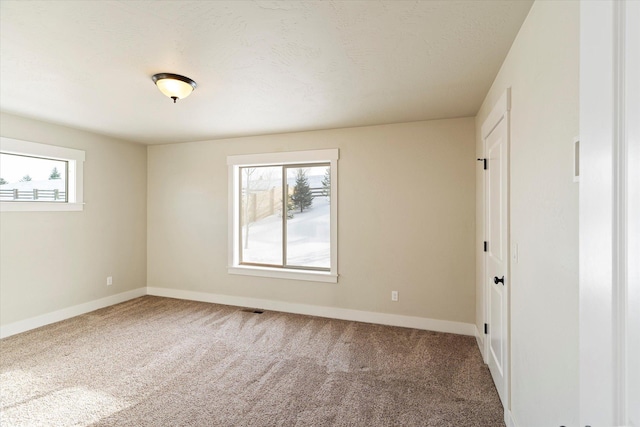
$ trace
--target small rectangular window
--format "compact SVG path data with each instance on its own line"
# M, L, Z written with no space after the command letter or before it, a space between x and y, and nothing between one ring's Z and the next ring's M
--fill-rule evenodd
M319 150L307 152L293 152L229 157L230 173L230 273L245 274L335 282L337 278L337 232L336 183L337 150Z
M20 155L0 153L0 201L17 202L25 201L40 202L53 202L64 203L68 202L67 179L68 161Z
M2 211L65 211L82 210L83 200L83 173L84 151L69 148L23 141L1 137L0 142L0 206Z

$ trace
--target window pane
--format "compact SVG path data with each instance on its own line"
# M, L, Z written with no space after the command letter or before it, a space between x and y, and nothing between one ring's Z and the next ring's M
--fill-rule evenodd
M287 185L289 195L287 229L287 266L324 268L329 269L331 265L330 260L330 167L326 165L309 167L287 167Z
M241 246L240 250L242 263L251 263L275 265L282 266L282 205L282 167L256 167L240 168L241 184L241 197L240 208Z
M65 161L3 153L0 153L0 201L67 202L67 162Z

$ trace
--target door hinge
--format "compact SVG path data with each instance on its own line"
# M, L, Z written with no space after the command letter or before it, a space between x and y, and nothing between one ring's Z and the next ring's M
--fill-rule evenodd
M485 335L488 334L488 324L486 323L484 323L484 333Z
M478 158L477 161L482 161L483 163L483 169L486 170L487 170L487 159L485 158Z
M488 251L488 243L489 242L485 241L483 243L483 251L486 252Z

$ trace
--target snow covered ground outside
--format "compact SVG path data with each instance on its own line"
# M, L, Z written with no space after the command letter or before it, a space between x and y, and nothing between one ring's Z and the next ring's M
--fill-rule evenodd
M6 201L14 200L14 189L18 190L19 196L19 200L33 200L34 189L36 189L40 192L39 199L41 201L54 201L54 190L58 190L59 197L58 201L65 201L66 182L61 179L54 179L52 180L34 180L30 181L9 183L0 185L0 196L1 200Z
M315 197L311 207L302 212L294 211L294 217L287 220L287 266L296 266L330 268L330 205L327 197ZM244 247L246 228L242 227L243 262L282 265L282 219L280 215L275 214L250 224L249 231L248 247Z

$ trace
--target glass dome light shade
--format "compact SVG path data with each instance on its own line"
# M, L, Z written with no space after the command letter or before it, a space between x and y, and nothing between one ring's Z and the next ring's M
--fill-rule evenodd
M169 97L175 100L185 98L190 95L197 86L194 81L186 77L174 74L164 73L153 75L152 78L159 90L168 97Z

